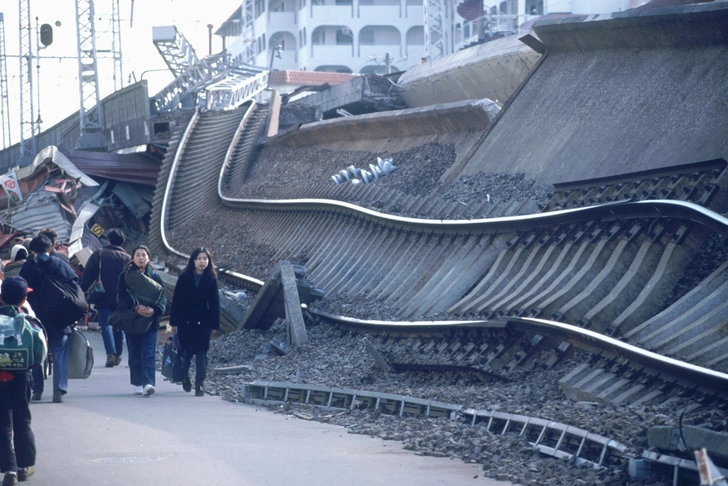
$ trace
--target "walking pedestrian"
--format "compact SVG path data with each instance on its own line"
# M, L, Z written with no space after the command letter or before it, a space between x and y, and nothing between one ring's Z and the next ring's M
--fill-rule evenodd
M122 246L125 240L125 234L119 229L112 229L107 234L108 244L94 252L88 260L81 277L80 286L85 293L99 278L104 286L104 292L99 301L94 304L98 312L98 317L105 349L107 356L106 367L118 366L122 362L123 340L123 331L113 329L108 322L110 316L117 306L117 288L119 277L131 258Z
M61 282L66 287L75 288L80 292L78 285L79 278L70 265L58 258L50 255L52 243L46 236L38 235L31 240L30 245L31 256L24 263L19 275L24 278L35 291L28 295L31 306L45 327L48 337L48 344L52 355L53 403L63 403L63 396L68 392L68 340L73 331L77 317L72 319L67 315L60 314L51 310L66 305L70 302L69 295L62 292L59 287L52 287L44 288L44 277ZM82 314L86 309L86 305L84 300Z
M211 334L219 330L220 310L217 274L210 251L205 248L197 248L191 254L187 265L178 279L175 289L171 308L170 321L173 332L177 333L182 349L185 354L185 375L182 388L187 392L191 392L191 383L189 373L192 357L196 358L195 396L204 396L203 384L206 377L207 359Z
M31 390L29 369L1 369L0 374L0 471L4 473L2 486L16 485L18 481L25 481L35 472L36 456L35 436L31 428L31 414L29 405ZM16 276L5 279L0 287L2 302L0 306L0 315L14 318L23 314L22 307L28 295L28 283L21 277ZM22 332L26 339L32 335L31 351L38 363L42 363L47 353L45 337L42 331L29 333ZM42 328L36 319L28 316L23 316L25 326L31 326L37 329Z
M119 276L117 288L117 303L120 309L132 310L140 316L152 318L148 328L142 333L138 334L125 331L129 358L130 382L135 388L134 394L149 396L155 392L155 354L159 324L160 319L165 310L167 300L163 282L160 276L150 264L151 252L145 245L138 245L132 252L131 259L126 268Z
M56 231L50 228L45 228L40 231L39 234L45 236L50 240L51 244L51 248L50 255L58 258L65 262L65 263L70 264L70 260L67 254L59 252L56 248L57 236L58 236Z

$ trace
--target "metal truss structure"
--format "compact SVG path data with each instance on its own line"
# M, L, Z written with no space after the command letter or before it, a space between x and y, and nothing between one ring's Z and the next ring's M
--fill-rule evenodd
M221 80L226 70L225 56L222 52L208 57L188 68L171 83L154 97L154 106L159 113L180 108L193 108L198 106L197 94L206 84Z
M197 55L193 47L187 40L182 33L177 30L176 26L171 26L167 27L154 27L153 32L153 42L158 51L173 74L176 78L184 75L188 70L199 62Z
M76 148L82 149L93 148L103 148L107 146L103 129L103 118L98 81L95 21L94 0L75 0L76 9L78 64L79 72L80 110L80 129L81 133Z
M0 130L2 130L2 148L9 147L11 143L10 120L8 81L6 58L4 15L0 12L0 119Z
M451 0L425 0L423 4L424 10L425 56L431 61L444 56L450 53L446 29L449 24L447 18L446 2Z
M175 80L157 94L154 98L154 105L158 113L183 108L200 108L212 110L222 110L234 108L261 92L267 87L269 71L248 66L231 67L228 62L226 52L208 56L187 67L182 73L176 76ZM168 66L172 69L172 64L160 50Z
M234 68L222 81L206 86L206 108L215 111L234 109L264 90L268 85L268 80L271 71L251 68Z
M114 69L114 73L113 78L115 91L122 89L124 84L123 69L123 63L121 35L121 21L119 4L120 0L112 0L112 53Z
M20 123L21 127L20 150L20 158L33 158L37 152L35 130L34 88L32 75L33 61L32 31L30 9L30 0L19 0L19 31L20 73L19 77L20 83Z

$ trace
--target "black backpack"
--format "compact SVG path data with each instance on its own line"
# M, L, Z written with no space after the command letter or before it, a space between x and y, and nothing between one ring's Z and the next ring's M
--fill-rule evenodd
M58 326L63 327L71 325L84 317L87 312L88 308L84 293L79 285L75 281L56 278L43 273L42 283L39 296L42 303L41 321L46 322L50 322Z

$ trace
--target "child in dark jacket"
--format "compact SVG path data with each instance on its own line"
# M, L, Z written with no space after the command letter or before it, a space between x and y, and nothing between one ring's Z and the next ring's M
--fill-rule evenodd
M34 433L31 428L31 415L29 406L31 390L29 369L21 370L0 370L0 469L4 474L2 486L15 485L19 481L25 481L35 472L36 450ZM0 314L13 317L22 312L21 308L25 302L29 291L27 282L21 277L14 276L4 280L0 289L2 300L0 304ZM45 359L45 337L41 331L36 338L43 348L43 359ZM36 326L41 326L38 321L26 315L25 320Z

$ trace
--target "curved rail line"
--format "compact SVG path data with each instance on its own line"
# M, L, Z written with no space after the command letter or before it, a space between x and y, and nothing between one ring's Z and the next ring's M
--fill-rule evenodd
M391 229L453 234L463 234L531 231L546 228L599 221L619 222L628 219L647 219L655 221L669 218L696 223L721 234L728 234L728 219L720 215L691 202L675 200L624 201L530 215L471 220L444 220L418 219L385 214L345 202L319 199L262 200L229 198L223 194L223 176L230 168L233 151L254 108L251 102L237 129L220 169L217 185L219 204L235 209L242 208L287 213L310 212L321 215L343 215ZM728 375L642 349L595 332L561 322L517 316L508 316L503 318L507 325L518 331L559 336L578 345L606 350L648 367L716 389L725 390L728 383ZM421 326L427 329L453 327L478 327L503 326L498 320L427 321L406 321L400 322L366 321L323 313L318 314L345 325L363 325L381 328L406 327L411 331ZM160 235L167 251L186 258L183 253L171 247L166 236L167 217L170 210L169 204L181 158L198 119L197 113L187 126L178 150L171 165L162 203ZM234 272L225 273L249 287L258 288L264 285L262 281ZM330 265L326 268L329 273L341 272Z
M354 327L382 330L394 330L412 332L419 330L443 330L455 328L494 328L510 327L514 330L560 337L578 347L590 349L594 348L615 353L630 360L658 371L668 373L672 376L687 379L696 384L724 391L728 386L728 374L722 373L660 355L595 332L575 326L550 320L529 318L510 318L506 321L490 320L424 321L400 322L356 319L332 314L312 309L310 312L335 322Z
M186 126L179 149L175 153L169 174L169 178L166 182L162 201L161 218L159 229L162 242L166 250L171 253L186 259L190 257L188 255L172 247L167 238L166 233L166 229L169 201L171 192L174 187L173 182L188 139L191 133L194 129L199 119L200 114L199 110L195 110L195 113ZM254 110L256 105L255 101L250 101L248 107L228 149L218 182L218 190L220 193L224 171L232 156L233 150L245 128L245 123ZM262 287L264 282L255 278L232 271L226 270L224 273L251 286L258 287Z

